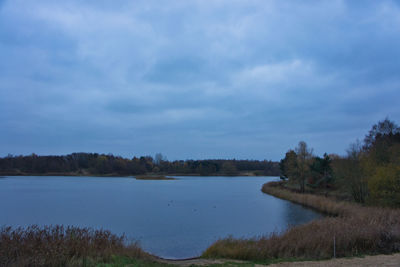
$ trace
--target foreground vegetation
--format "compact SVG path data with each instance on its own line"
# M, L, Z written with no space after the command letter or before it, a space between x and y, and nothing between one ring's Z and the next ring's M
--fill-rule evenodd
M270 183L263 186L263 192L295 202L335 216L316 220L304 225L293 227L282 233L274 233L266 237L251 239L235 239L229 238L218 241L206 250L202 257L217 258L228 258L246 260L264 260L282 258L311 259L324 259L333 257L335 251L337 257L357 256L364 254L392 253L400 251L400 210L387 208L365 207L352 203L341 202L321 196L293 192L283 188L281 183Z
M138 266L161 266L153 262L153 257L145 252L135 243L127 245L124 236L118 236L104 230L94 230L90 228L66 227L57 225L41 227L37 226L32 226L25 228L18 228L4 227L0 229L0 266L107 266L107 264L116 265L120 263L127 263Z

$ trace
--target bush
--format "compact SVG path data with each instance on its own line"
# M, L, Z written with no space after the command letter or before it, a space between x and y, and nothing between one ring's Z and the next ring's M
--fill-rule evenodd
M372 176L368 182L368 186L370 191L371 200L372 202L380 205L387 206L400 207L400 166L387 165L385 166L377 167L375 174Z

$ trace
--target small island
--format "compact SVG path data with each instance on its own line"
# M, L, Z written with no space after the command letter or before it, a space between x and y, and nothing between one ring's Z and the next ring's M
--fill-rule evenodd
M176 178L168 177L161 175L138 175L140 176L136 176L134 177L138 180L176 180Z

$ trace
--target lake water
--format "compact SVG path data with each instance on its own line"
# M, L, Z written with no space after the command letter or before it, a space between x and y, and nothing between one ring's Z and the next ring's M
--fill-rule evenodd
M282 231L290 225L301 224L322 216L313 211L287 201L276 198L261 192L261 186L266 182L278 179L271 177L180 177L176 180L145 181L132 178L102 177L0 177L0 225L23 226L34 224L44 225L57 224L72 225L107 229L117 234L125 233L128 238L138 240L143 249L158 256L168 258L184 258L198 256L217 239L229 236L238 237L252 237L266 235L274 231Z

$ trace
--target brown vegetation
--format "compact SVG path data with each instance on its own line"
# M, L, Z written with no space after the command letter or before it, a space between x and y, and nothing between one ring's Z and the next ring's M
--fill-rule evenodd
M356 204L345 201L340 201L318 195L313 194L309 193L302 194L283 186L286 185L285 182L271 182L264 184L261 190L265 193L272 195L276 197L284 199L316 210L320 212L328 215L345 217L348 216L353 215L355 210L359 210L360 206Z
M263 185L263 191L269 194L295 202L318 210L327 214L335 215L337 217L328 217L313 221L307 224L290 228L281 234L274 233L269 236L256 239L242 239L238 240L230 238L219 240L205 251L203 257L217 257L247 260L263 260L279 258L320 259L333 257L334 251L334 239L336 244L336 256L341 257L365 254L391 253L400 251L400 210L396 209L365 207L355 204L334 201L325 197L291 192L280 187L279 182Z
M137 259L148 259L150 256L146 253L136 244L125 245L124 240L124 236L117 236L105 230L94 230L90 228L66 227L57 225L40 227L35 225L27 228L18 228L4 227L0 229L0 266L85 266L88 260L94 260L102 262L107 261L114 255L126 256Z

